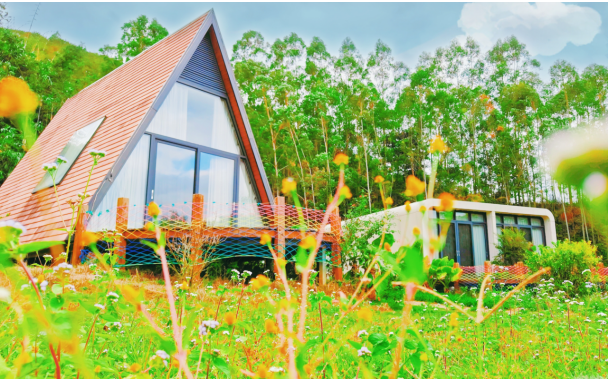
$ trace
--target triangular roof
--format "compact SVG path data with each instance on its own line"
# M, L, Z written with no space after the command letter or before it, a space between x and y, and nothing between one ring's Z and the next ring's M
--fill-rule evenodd
M71 212L66 202L84 190L92 161L87 152L91 149L103 150L108 154L93 171L87 191L93 203L101 199L110 186L112 178L117 175L171 88L184 70L208 33L223 83L216 83L219 90L223 86L233 113L244 151L250 165L254 181L262 202L267 203L271 201L272 195L237 85L219 30L213 9L175 33L165 38L66 101L32 147L0 188L0 217L10 213L10 218L20 222L28 229L22 236L22 243L37 240L66 240L66 233L60 230L70 223ZM102 117L106 118L57 188L57 198L52 187L32 194L32 190L45 174L41 164L54 161L75 131ZM59 212L58 201L63 211L63 218Z

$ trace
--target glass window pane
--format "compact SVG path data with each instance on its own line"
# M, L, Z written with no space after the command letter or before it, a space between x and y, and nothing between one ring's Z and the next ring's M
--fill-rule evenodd
M529 228L520 228L520 229L524 234L525 239L529 242L532 242L532 236L531 229Z
M527 217L517 217L517 221L518 225L529 225L529 222Z
M476 266L483 265L486 260L487 247L486 246L486 230L485 225L472 225L473 245L474 261Z
M531 225L534 226L542 226L542 222L540 218L531 218Z
M176 82L146 131L236 154L240 154L238 139L226 101L219 97L190 87Z
M454 225L453 223L449 225L449 229L446 237L446 241L445 246L443 250L443 256L447 256L449 259L453 259L455 262L457 259L456 255L456 251L455 230Z
M500 235L502 232L502 227L497 227L497 235Z
M429 213L429 218L432 219L437 219L437 212L434 210L430 210Z
M199 167L199 188L198 192L204 196L205 203L204 214L204 218L208 226L230 226L232 214L234 198L234 168L235 162L234 160L206 153L201 153Z
M194 188L195 150L159 142L157 147L156 169L153 202L154 201L161 206L162 213L161 217L165 218L169 218L174 221L182 220L186 222L190 222L191 212L191 205Z
M447 213L445 212L439 212L439 218L442 219L446 219L447 217Z
M502 215L498 215L497 213L496 218L497 223L502 223Z
M464 212L457 212L455 213L456 217L456 220L467 221L468 221L468 213Z
M484 215L482 214L471 214L471 221L476 222L484 222Z
M467 224L458 224L458 237L459 239L458 248L460 255L460 266L474 266L474 261L472 249L471 229L471 225Z
M503 216L503 220L505 225L515 225L515 217L511 216Z
M541 228L535 228L533 229L532 230L532 242L535 246L544 245L543 229Z
M255 191L255 187L253 183L245 161L241 159L239 171L239 194L238 217L238 226L243 227L263 227L264 225L260 213L258 205L259 201L258 197Z
M33 191L34 192L51 187L55 184L59 184L63 179L69 170L102 123L105 118L101 118L80 129L74 133L60 154L68 162L59 165L54 175L54 180L48 172L46 172L41 180L37 185Z

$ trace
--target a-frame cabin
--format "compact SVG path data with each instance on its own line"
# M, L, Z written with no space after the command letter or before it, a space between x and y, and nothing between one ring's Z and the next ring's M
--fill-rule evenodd
M122 235L123 264L149 263L152 259L145 245L136 245L135 239L149 238L143 230L146 205L153 200L160 205L168 228L173 229L173 236L179 238L191 225L206 228L223 249L213 249L222 256L255 254L260 252L259 237L265 232L272 233L280 250L289 257L289 246L297 243L300 234L289 227L300 224L289 220L297 217L296 211L273 198L214 13L210 11L154 45L66 101L31 149L0 188L0 212L22 223L26 228L21 240L25 242L44 240L65 240L72 215L67 203L84 190L90 195L79 218L79 228L95 231L119 231ZM65 156L67 163L59 165L54 181L42 168L43 163L55 162L58 155ZM104 151L106 155L88 178L92 160L88 153L91 149ZM339 217L323 251L325 256L338 241ZM306 215L310 229L319 224L319 211L309 210ZM83 256L76 240L72 262L78 262ZM128 241L130 231L133 242Z

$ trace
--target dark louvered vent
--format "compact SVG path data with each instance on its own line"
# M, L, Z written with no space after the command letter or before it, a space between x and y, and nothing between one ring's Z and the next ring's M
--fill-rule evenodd
M215 92L225 95L226 91L221 75L216 57L214 53L209 32L203 39L197 48L191 59L190 59L180 77L180 79L184 80L203 87Z

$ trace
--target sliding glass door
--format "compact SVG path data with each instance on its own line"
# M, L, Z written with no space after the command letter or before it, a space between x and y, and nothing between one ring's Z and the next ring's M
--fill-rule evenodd
M483 265L488 258L488 252L485 216L480 214L458 211L454 213L454 218L450 224L446 239L446 243L441 255L446 256L454 260L462 266L478 266ZM440 219L444 218L443 213L440 213Z

